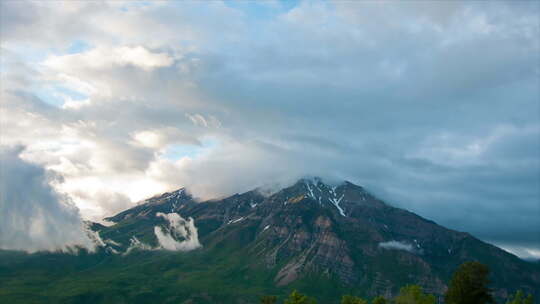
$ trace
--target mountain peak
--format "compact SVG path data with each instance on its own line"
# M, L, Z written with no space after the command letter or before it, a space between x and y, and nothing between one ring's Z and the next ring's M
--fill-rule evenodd
M314 185L323 184L329 186L338 186L346 183L346 181L345 180L337 179L333 179L331 180L317 176L304 176L297 181L297 183L308 183Z
M143 203L153 200L160 199L169 199L175 197L183 197L190 196L186 189L187 188L182 187L178 189L170 192L165 192L154 196L149 199L143 201Z
M166 192L152 197L142 201L136 206L130 209L124 211L114 216L104 219L113 222L118 222L125 219L133 217L143 217L147 216L152 212L174 212L182 208L187 204L195 203L195 202L191 194L183 187L170 192Z
M314 201L322 206L331 208L338 212L339 216L348 217L358 206L371 207L377 207L386 206L383 202L377 199L366 191L362 187L345 180L337 182L328 183L319 177L305 177L300 179L292 186L284 189L278 193L283 192L288 196L298 202L300 197Z
M306 176L308 177L303 177L298 180L295 184L308 184L314 186L324 186L328 188L349 187L353 187L359 190L366 192L363 187L356 184L350 181L343 179L330 179L322 178L318 176Z

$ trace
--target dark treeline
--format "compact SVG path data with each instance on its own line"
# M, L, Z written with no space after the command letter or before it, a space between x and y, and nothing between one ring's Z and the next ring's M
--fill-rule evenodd
M445 304L481 304L496 303L491 294L491 290L487 287L488 283L489 267L478 262L466 262L457 269L450 280L447 291L444 297ZM393 298L389 299L382 296L378 296L370 300L350 295L343 295L340 304L437 304L436 296L430 294L424 293L421 286L415 285L408 285L401 288L399 294ZM284 300L283 304L316 304L318 300L295 290ZM534 300L532 295L525 296L522 291L518 291L508 298L505 304L533 304ZM276 296L266 295L261 297L260 304L276 304L278 300Z

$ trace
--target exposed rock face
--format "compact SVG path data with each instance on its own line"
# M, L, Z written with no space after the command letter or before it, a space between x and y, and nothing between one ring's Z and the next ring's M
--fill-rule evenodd
M366 291L368 295L394 295L403 284L421 284L430 292L441 294L447 289L445 284L456 267L464 261L475 260L488 264L494 275L493 286L498 294L504 294L511 288L517 287L540 295L540 275L537 268L498 248L483 242L465 233L450 230L405 210L392 207L370 194L362 187L346 182L336 185L329 185L316 178L300 180L293 185L268 196L264 196L256 190L213 201L197 202L183 189L151 198L135 207L108 219L118 224L111 227L96 226L103 238L120 245L113 248L119 251L124 250L133 238L154 245L152 230L162 221L154 214L177 212L184 218L193 217L204 251L229 246L257 258L253 266L276 272L274 283L279 286L287 285L310 274L336 278L343 283Z

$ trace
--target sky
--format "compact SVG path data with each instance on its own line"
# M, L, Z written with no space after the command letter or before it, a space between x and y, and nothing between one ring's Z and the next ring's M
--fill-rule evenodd
M65 242L86 242L76 233L65 235L50 227L81 224L83 218L95 221L135 205L139 200L184 186L202 200L249 190L265 184L286 184L305 175L348 180L363 186L396 207L405 208L447 227L467 232L526 258L540 257L540 1L258 1L181 1L0 1L1 77L0 154L2 193L0 200L0 224L16 217L0 233L2 248L49 248ZM54 243L45 243L39 235L24 235L27 226L43 225L37 231L54 231Z

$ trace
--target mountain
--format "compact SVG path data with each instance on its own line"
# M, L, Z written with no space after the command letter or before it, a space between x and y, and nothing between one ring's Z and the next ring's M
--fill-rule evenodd
M493 292L500 299L519 289L540 296L540 265L526 262L507 252L477 239L469 234L448 229L408 211L390 206L361 187L349 182L331 185L318 178L300 179L295 184L268 195L257 189L217 200L198 202L184 188L147 199L135 207L106 219L114 224L109 227L94 223L90 225L100 249L95 253L83 252L78 255L43 253L29 255L13 252L0 252L0 299L5 298L12 304L30 298L36 303L45 298L49 302L80 303L88 302L119 303L153 302L174 303L256 303L257 296L263 294L283 295L295 288L305 291L325 303L337 303L340 294L349 293L370 297L377 295L392 296L405 284L418 284L431 293L442 295L453 271L463 262L474 260L490 266Z

